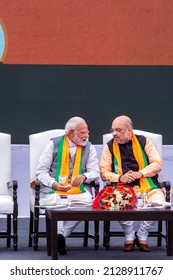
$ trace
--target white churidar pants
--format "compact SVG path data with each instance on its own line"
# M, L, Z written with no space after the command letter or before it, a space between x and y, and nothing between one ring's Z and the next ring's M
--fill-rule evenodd
M81 221L59 221L58 224L58 234L62 234L64 237L68 237L70 234L74 229L80 222ZM71 200L83 200L87 202L91 202L92 200L92 195L87 189L85 193L70 195L68 195L68 202ZM47 204L56 203L57 199L57 194L48 194L40 193L40 204L43 205ZM63 204L63 199L59 202ZM44 209L39 212L44 213ZM65 200L64 198L64 202L65 204Z
M139 228L137 232L137 236L139 240L147 240L148 234L148 233L153 227L156 221L141 221L140 224ZM128 241L133 241L135 237L134 222L135 221L120 221L120 224L123 229L123 230L125 234L125 240Z

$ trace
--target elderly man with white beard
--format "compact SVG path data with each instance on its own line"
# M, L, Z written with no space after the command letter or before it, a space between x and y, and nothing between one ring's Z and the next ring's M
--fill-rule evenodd
M84 119L77 117L73 117L66 122L65 129L65 135L51 139L45 148L40 158L36 173L37 178L40 182L40 203L48 201L55 201L56 193L59 192L68 193L68 197L70 196L87 201L91 201L92 197L92 193L90 187L84 184L89 184L94 180L99 179L99 165L96 151L93 145L88 141L89 135L88 126ZM65 240L79 223L78 221L66 221L58 223L58 242L59 246L58 248L59 254L64 255L67 253ZM76 194L73 193L75 189Z

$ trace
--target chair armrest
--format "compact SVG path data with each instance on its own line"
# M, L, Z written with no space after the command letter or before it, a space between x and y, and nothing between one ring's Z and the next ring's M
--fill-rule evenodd
M111 186L113 184L109 181L103 181L104 187Z
M104 188L108 186L111 186L113 184L109 181L106 181L102 180L103 184L103 186Z
M11 187L13 190L17 190L18 186L17 180L13 180L9 182L7 182L7 186L10 190Z
M91 187L92 188L94 188L95 196L96 196L99 191L100 184L99 180L94 180L88 184L85 184Z
M164 182L159 182L160 188L164 188L165 190L165 196L166 202L170 202L170 195L171 185L170 181L162 181Z
M7 182L7 187L10 189L12 189L13 197L14 206L15 205L17 205L17 192L18 184L17 180L13 180L9 182Z
M37 179L36 181L32 181L30 184L30 186L35 192L35 204L34 202L35 206L39 206L40 194L40 183Z
M40 196L40 182L39 181L35 181L35 189L34 187L35 191L35 206L39 206Z

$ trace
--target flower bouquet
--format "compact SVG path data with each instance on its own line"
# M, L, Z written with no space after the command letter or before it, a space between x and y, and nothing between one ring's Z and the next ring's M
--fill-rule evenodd
M137 200L137 198L133 188L130 187L126 185L118 185L116 186L109 186L105 188L102 189L97 195L94 201L93 202L93 207L99 209L121 210L133 209L136 208Z

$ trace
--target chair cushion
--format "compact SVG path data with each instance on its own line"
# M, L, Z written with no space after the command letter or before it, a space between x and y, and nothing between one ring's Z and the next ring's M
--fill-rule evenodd
M11 196L5 195L0 195L0 214L9 214L13 213L13 201Z

